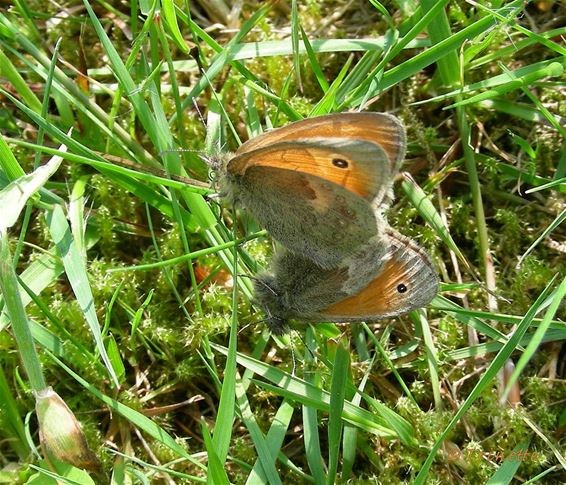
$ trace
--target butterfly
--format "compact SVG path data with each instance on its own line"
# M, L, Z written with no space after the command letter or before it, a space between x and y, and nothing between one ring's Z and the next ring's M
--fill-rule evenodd
M343 113L310 118L265 133L243 144L235 153L213 156L207 161L216 173L221 196L237 206L245 207L272 237L293 253L304 256L323 268L333 268L376 235L376 209L386 206L391 197L392 181L404 157L406 144L404 126L395 116L382 113Z
M378 234L334 269L322 269L311 260L284 250L279 252L274 259L271 272L260 273L254 283L255 299L266 315L266 324L273 334L282 334L288 331L290 320L297 319L308 322L336 322L373 321L401 315L424 306L432 300L438 291L438 278L427 254L416 243L389 227L384 227Z
M284 248L274 257L271 272L261 273L254 283L255 299L266 315L266 324L274 334L286 333L290 320L343 322L381 319L401 315L426 305L438 292L438 279L428 256L419 246L390 227L383 214L392 198L392 184L405 154L406 143L404 126L395 116L381 113L347 113L322 116L297 122L261 135L245 143L233 154L213 158L210 163L217 173L222 197L245 207Z

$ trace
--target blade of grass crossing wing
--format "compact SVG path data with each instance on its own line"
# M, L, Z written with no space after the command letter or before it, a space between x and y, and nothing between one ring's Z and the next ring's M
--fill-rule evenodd
M469 395L433 446L427 458L423 464L414 482L417 485L423 485L433 462L445 439L454 428L475 401L487 388L516 348L527 330L531 324L534 317L540 310L541 306L551 292L551 288L554 282L555 278L553 278L530 308L507 342L500 350L478 382L472 390Z
M332 375L330 395L330 401L328 427L328 436L329 450L327 484L332 485L336 483L341 439L343 426L342 419L342 415L344 407L346 385L349 378L349 372L350 354L339 342L336 352Z
M101 357L114 383L118 387L118 380L105 349L96 312L96 308L85 265L80 252L75 243L66 218L61 207L55 206L53 210L48 212L46 217L51 236L63 261L67 277L94 338Z

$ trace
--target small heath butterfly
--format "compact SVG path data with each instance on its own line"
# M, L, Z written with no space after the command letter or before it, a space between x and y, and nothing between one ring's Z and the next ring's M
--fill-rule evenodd
M270 234L290 251L307 259L324 269L334 268L377 235L376 209L385 206L390 199L392 182L404 157L406 145L404 126L395 116L381 113L342 113L306 119L265 133L246 142L233 154L214 157L208 162L217 175L221 196L246 208Z
M434 298L438 289L438 279L427 254L415 243L392 229L384 221L379 223L380 227L378 234L333 269L322 269L309 259L284 250L274 257L272 272L260 274L254 284L256 301L266 314L266 324L274 334L282 334L288 331L288 320L297 319L309 322L333 322L372 321L400 315L424 306Z

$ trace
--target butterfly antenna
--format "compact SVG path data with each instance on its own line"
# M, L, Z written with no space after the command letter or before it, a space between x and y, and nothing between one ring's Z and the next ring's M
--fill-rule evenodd
M260 284L271 292L274 296L278 296L278 293L275 291L276 290L266 283L261 279L254 276L248 275L243 275L250 279Z
M201 112L197 102L196 97L193 97L192 101L195 109L201 122L205 129L207 129L207 125L205 120Z

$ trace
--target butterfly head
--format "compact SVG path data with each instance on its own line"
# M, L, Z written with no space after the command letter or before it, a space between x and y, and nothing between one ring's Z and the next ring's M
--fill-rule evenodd
M289 332L289 327L288 322L291 316L289 310L284 303L275 277L270 274L260 274L254 283L255 301L262 309L266 316L265 323L271 332L276 335L282 335Z
M229 153L216 152L216 153L204 155L201 155L201 159L215 172L222 172L226 170L226 166L231 157Z

